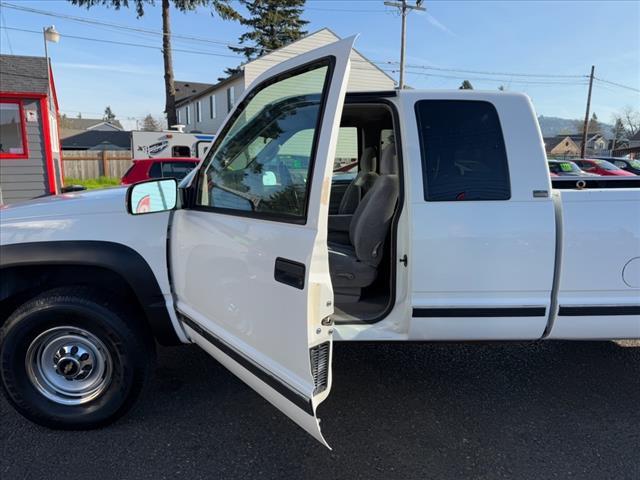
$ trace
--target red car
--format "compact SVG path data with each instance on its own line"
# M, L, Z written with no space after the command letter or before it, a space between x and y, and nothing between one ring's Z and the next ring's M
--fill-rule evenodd
M595 159L577 159L572 161L576 164L583 170L586 172L604 176L635 176L633 173L623 170L609 162L604 160Z
M123 176L121 180L121 185L127 185L153 178L175 178L179 181L183 178L199 163L199 159L195 158L153 158L151 159L144 159L134 160L132 165Z

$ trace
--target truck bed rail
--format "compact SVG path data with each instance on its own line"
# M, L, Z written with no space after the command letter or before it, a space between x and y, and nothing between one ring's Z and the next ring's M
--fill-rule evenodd
M634 177L584 177L577 177L570 177L552 178L552 187L555 189L574 189L578 190L587 189L608 189L631 188L640 188L640 176Z

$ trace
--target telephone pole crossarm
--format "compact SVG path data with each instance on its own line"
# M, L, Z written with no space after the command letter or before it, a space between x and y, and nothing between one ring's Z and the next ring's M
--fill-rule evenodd
M415 5L408 4L406 0L399 1L386 1L383 3L387 6L398 8L400 11L402 19L401 36L400 68L398 89L404 89L405 49L406 41L406 16L411 10L426 11L426 9L421 6L423 0L417 0Z

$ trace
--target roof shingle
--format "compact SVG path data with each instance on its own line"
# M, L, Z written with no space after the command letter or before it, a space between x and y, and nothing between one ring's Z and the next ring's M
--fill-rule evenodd
M47 60L43 57L8 55L0 55L0 91L9 92L26 92L44 94L48 94Z

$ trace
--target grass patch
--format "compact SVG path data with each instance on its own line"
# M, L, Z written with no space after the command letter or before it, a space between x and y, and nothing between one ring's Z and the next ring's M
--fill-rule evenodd
M102 177L90 179L65 178L64 182L65 186L78 185L85 186L89 190L98 189L116 186L120 185L120 178L100 176Z

